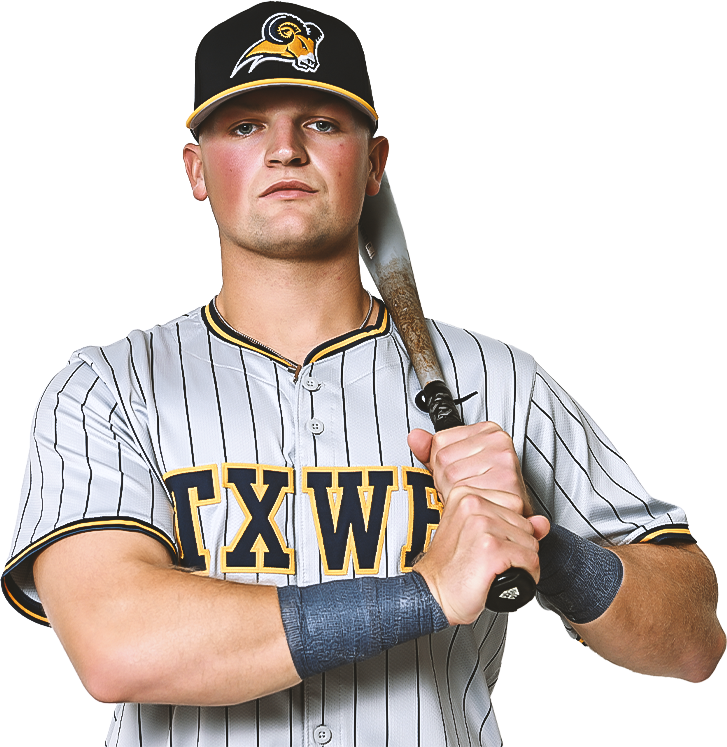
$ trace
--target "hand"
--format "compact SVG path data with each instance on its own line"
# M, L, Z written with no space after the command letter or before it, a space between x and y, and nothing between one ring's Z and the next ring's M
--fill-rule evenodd
M538 541L549 532L549 522L545 517L533 515L511 438L497 424L487 422L445 430L435 435L417 429L411 432L408 441L413 453L433 474L435 485L442 495L445 506L441 521L426 555L415 567L424 577L451 624L472 623L484 609L490 585L496 576L513 566L523 568L539 581Z
M467 485L495 491L501 494L490 499L525 516L532 516L533 512L523 480L519 462L510 436L494 422L482 422L467 426L452 428L433 435L421 429L415 429L409 434L408 443L416 458L432 472L435 484L445 501L455 485Z

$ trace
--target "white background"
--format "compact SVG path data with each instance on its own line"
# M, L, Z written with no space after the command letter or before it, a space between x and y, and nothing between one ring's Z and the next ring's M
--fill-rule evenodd
M583 0L582 4L611 32L620 53L635 129L644 140L645 150L641 170L657 224L727 294L727 238L723 227L725 212L727 157L724 131L727 112L725 75L724 30L727 23L727 4L714 0L693 0L687 3L674 0Z

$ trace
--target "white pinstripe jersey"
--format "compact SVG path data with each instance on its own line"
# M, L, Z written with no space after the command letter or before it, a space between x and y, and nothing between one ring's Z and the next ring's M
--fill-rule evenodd
M30 559L49 543L76 532L105 528L143 532L163 543L177 562L235 582L307 585L359 574L395 575L404 572L429 541L441 508L430 477L407 448L406 436L413 427L431 428L428 417L413 404L420 386L384 306L374 323L315 348L296 375L294 365L228 328L210 305L147 332L136 331L114 345L80 349L44 392L33 422L29 461L3 589L10 604L33 620L47 623L33 585ZM255 745L267 746L329 744L333 747L479 745L502 744L489 696L499 674L508 616L485 612L473 625L456 627L401 645L370 660L314 676L290 690L231 708L122 704L117 707L106 744L114 747ZM478 392L462 406L465 423L492 419L511 434L536 509L563 526L603 545L690 538L683 510L649 497L607 439L586 414L527 354L488 338L432 321L431 330L445 374L457 396Z

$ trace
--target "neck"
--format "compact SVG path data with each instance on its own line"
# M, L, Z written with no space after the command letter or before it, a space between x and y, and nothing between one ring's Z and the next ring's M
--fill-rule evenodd
M218 310L228 324L238 331L258 341L290 360L301 363L312 349L324 342L358 328L362 323L369 309L369 296L361 284L357 252L348 251L321 259L281 259L265 257L222 246L223 287L216 301Z

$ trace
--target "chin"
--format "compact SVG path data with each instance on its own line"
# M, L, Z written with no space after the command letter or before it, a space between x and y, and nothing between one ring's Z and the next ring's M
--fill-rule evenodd
M344 229L340 226L334 227L318 221L313 224L309 221L295 219L278 222L275 226L268 221L240 244L257 253L270 257L283 258L310 258L327 256L341 249L350 242L355 244L356 227ZM353 235L354 241L350 241Z

